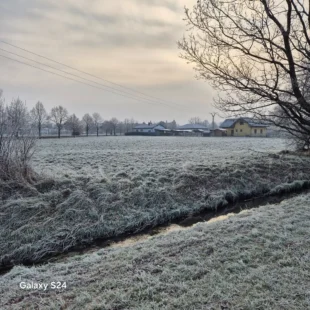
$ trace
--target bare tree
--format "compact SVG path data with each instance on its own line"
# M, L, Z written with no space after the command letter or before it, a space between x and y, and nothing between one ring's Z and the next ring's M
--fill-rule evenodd
M78 136L80 135L82 131L82 127L83 127L81 122L78 117L74 114L67 118L67 119L65 123L66 128L71 131L72 136Z
M17 183L22 183L23 181L32 182L35 174L31 168L30 163L35 150L36 139L34 135L32 134L30 126L26 124L28 112L25 105L19 100L14 100L9 106L5 106L2 96L2 92L0 89L0 180L5 181L13 181Z
M175 120L173 120L170 124L170 129L175 130L177 128L177 124Z
M35 106L30 112L33 120L35 122L37 129L38 127L38 131L39 139L41 136L41 132L43 123L46 121L47 117L47 113L42 102L38 101Z
M58 138L60 138L61 132L62 129L64 124L68 117L68 112L65 108L61 106L57 106L57 107L52 108L50 115L50 119L56 124L58 131Z
M118 127L118 131L120 135L124 134L126 131L126 126L124 122L123 121L119 121Z
M134 128L137 124L137 120L136 122L132 117L130 120L130 129L132 132Z
M200 117L194 117L190 118L188 122L190 123L188 124L202 124L202 121Z
M85 124L85 128L86 136L90 135L89 134L89 131L91 127L93 124L93 119L88 113L84 115L82 119Z
M113 117L109 122L110 122L111 128L115 137L116 134L116 130L119 124L119 120L118 122L117 118Z
M107 136L110 131L110 135L112 131L112 127L111 122L106 120L106 121L103 122L102 127L105 132L106 136Z
M97 138L99 135L99 130L102 124L103 120L100 114L98 113L93 113L93 114L92 118L93 116L94 125L96 129Z
M241 115L249 115L256 118L267 121L286 130L292 135L298 137L300 134L310 136L310 102L307 98L304 89L308 87L305 76L309 76L310 68L310 40L308 20L310 16L304 1L294 0L281 1L273 0L248 1L240 0L198 0L192 11L186 8L186 18L189 27L188 33L179 43L179 47L182 51L181 57L194 64L198 77L212 82L213 86L220 91L221 95L214 105L228 114ZM275 107L279 107L283 113L275 114ZM282 122L281 119L290 119L294 126L286 122Z
M310 135L306 134L302 132L296 132L292 135L289 131L280 129L279 131L274 134L276 134L280 135L283 137L287 138L287 142L288 146L297 148L299 150L309 150L310 148ZM276 107L274 111L275 117L274 115L274 120L282 125L285 125L285 127L289 127L293 128L297 125L293 122L292 118L286 116L282 109L280 107Z
M29 126L29 114L26 107L25 103L23 102L18 98L19 99L13 99L10 105L6 107L7 113L7 118L8 126L15 136L18 137L20 133L21 134L23 130L26 130L26 127Z
M167 129L173 130L177 128L177 124L175 120L174 120L170 122L166 122L165 125Z
M124 128L126 133L128 133L130 130L130 126L131 122L130 124L130 119L127 119L127 117L124 121Z
M208 120L205 120L201 122L201 126L202 125L206 127L210 127L210 124Z

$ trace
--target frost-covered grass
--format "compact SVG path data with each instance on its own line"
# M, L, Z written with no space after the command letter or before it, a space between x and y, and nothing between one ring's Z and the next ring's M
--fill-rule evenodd
M1 309L70 309L109 310L122 309L145 310L163 309L176 310L187 309L230 310L234 309L251 310L255 309L268 310L299 310L310 309L310 292L309 288L310 278L310 195L303 195L285 201L278 205L269 205L242 213L214 223L201 223L187 230L172 232L163 236L158 236L132 246L115 249L102 249L90 254L72 257L60 263L54 263L35 268L16 267L9 273L0 278ZM68 284L66 290L57 291L49 289L45 292L31 291L22 291L19 287L20 281L50 283L54 281L64 281Z
M216 209L238 200L269 193L274 194L287 192L309 186L310 174L310 158L300 158L288 155L271 156L267 153L275 153L283 148L282 140L272 139L201 138L117 137L109 138L101 138L77 139L43 140L39 152L36 157L36 166L38 173L44 165L53 179L46 179L30 188L15 189L14 195L2 202L0 209L0 265L37 262L47 257L64 252L76 246L91 244L95 238L108 238L140 231L148 227L152 227L208 209ZM76 171L77 166L83 167ZM88 161L90 166L84 166Z
M120 137L96 137L69 139L44 139L39 141L38 151L35 155L34 164L38 172L43 172L53 177L75 178L79 176L94 178L104 178L116 173L123 172L133 175L137 173L152 171L162 173L165 169L174 168L179 168L188 164L226 164L246 161L257 156L257 152L278 152L286 148L285 141L281 139L251 138L239 138L229 137L225 138L165 137L156 137L122 136Z

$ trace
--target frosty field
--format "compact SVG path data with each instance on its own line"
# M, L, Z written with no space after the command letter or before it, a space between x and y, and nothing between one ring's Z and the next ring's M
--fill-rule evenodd
M150 171L161 174L165 169L174 168L179 169L189 164L201 164L214 165L226 164L251 160L261 154L256 152L265 152L274 153L285 149L285 141L281 139L251 138L218 138L172 137L145 137L121 136L119 137L100 137L40 140L34 162L37 171L45 173L54 177L66 177L73 178L79 176L95 178L100 178L110 176L122 172L128 173L132 175Z
M1 184L0 191L2 202L0 210L0 266L4 267L22 263L35 263L78 247L91 245L96 239L103 239L130 234L197 214L205 210L215 210L238 201L264 195L274 195L299 190L310 186L310 172L308 168L310 159L277 153L286 147L284 141L279 139L225 138L146 137L90 137L43 140L39 141L33 166L41 176L35 184L27 186L12 184Z

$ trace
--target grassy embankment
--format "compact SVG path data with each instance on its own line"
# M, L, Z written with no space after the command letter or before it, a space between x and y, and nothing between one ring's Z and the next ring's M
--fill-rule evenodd
M71 257L65 262L30 268L19 266L0 278L0 294L2 298L2 309L88 309L99 310L132 309L136 310L161 309L193 309L226 310L235 309L250 310L254 309L269 310L298 310L310 308L310 293L309 289L310 277L310 195L303 195L286 201L278 205L270 205L244 212L222 221L211 223L201 223L190 229L156 237L132 246L111 250L103 249L87 255ZM22 291L19 287L20 281L49 283L53 281L67 281L67 289L59 292L49 289L45 292L31 291Z
M122 171L102 179L94 179L79 177L74 179L44 180L34 186L15 188L10 193L14 196L7 197L9 185L5 184L1 187L3 198L0 208L0 266L6 266L22 263L34 263L57 254L65 252L77 246L91 244L94 239L111 237L141 231L147 227L152 227L208 209L216 209L238 200L268 194L287 192L309 186L310 172L306 167L310 165L310 159L284 155L280 158L272 158L267 155L260 155L245 162L222 164L195 164L182 167L172 167L161 172L155 172L151 169L131 175Z

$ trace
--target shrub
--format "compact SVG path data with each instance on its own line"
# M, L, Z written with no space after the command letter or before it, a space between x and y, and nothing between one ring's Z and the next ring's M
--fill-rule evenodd
M30 166L30 162L35 150L36 139L32 133L30 128L27 124L28 113L24 104L19 99L12 102L10 106L5 106L3 100L1 100L1 91L0 93L0 180L5 181L12 181L12 180L20 182L24 180L28 182L33 180L34 174Z

